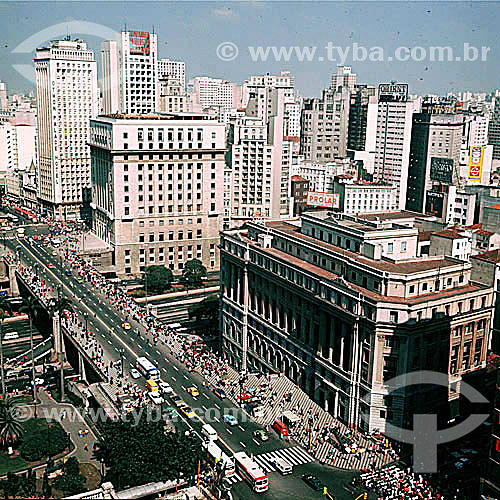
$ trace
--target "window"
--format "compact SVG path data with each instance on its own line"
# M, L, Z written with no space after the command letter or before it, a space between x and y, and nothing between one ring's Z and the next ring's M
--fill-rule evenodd
M387 249L388 253L393 253L393 245L394 247L393 243L388 243L388 248L387 246L388 250Z
M389 318L390 316L390 322L393 323L397 323L398 321L398 312L396 311L390 311Z
M401 243L401 252L406 252L407 250L407 243L408 242L404 241L402 242Z

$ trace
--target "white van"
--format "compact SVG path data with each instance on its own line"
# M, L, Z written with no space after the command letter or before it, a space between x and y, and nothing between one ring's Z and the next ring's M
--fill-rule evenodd
M218 435L216 430L210 425L205 423L202 427L201 431L203 435L207 437L209 441L215 441L218 439Z
M19 338L19 334L17 332L13 331L12 332L8 332L3 336L3 340L8 340L15 339Z
M273 462L279 472L283 475L287 475L292 474L293 470L293 467L289 463L284 460L280 458L276 458Z

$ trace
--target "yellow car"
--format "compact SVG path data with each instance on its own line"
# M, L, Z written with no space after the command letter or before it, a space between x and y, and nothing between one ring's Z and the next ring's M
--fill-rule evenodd
M196 415L192 408L188 406L184 406L180 408L180 410L187 418L191 419L195 417Z
M122 324L122 328L125 330L130 330L131 328L131 327L130 323L126 322L125 322Z
M187 391L193 398L197 398L199 396L199 392L197 388L193 386L187 389Z

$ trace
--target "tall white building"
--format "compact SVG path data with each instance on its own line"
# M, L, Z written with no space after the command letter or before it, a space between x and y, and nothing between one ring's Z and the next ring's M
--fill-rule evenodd
M102 83L103 97L102 110L104 114L120 112L128 114L140 114L153 113L159 111L158 78L157 43L157 35L153 33L137 31L123 31L120 37L120 41L106 41L101 44L102 66Z
M331 79L331 83L330 88L336 91L340 89L338 88L344 87L348 89L351 93L353 91L356 85L356 81L357 75L352 73L352 68L348 66L338 66L336 74L332 75Z
M38 196L44 209L54 217L61 220L79 219L84 188L90 189L90 154L88 144L90 119L98 113L97 70L94 54L82 40L59 40L51 42L49 46L37 49L35 60L38 114Z
M25 124L14 125L9 123L0 124L0 178L3 178L8 171L19 169L23 170L28 168L32 162L36 164L36 127L31 125Z
M379 95L376 135L374 171L374 181L391 184L394 188L394 210L404 209L406 203L409 160L413 112L417 111L417 102L407 100L406 95L402 96L395 92L393 96L387 93Z
M469 161L469 157L470 147L477 146L486 146L488 143L488 133L489 119L487 116L477 115L464 115L464 121L462 137L462 143L460 161L461 164L468 165Z
M189 87L188 92L190 100L191 112L200 112L211 107L220 107L225 109L238 108L241 106L241 87L235 83L224 80L208 77L197 77L189 81Z
M167 76L161 76L158 81L159 87L159 111L163 113L176 113L185 112L187 109L186 97L184 88L176 78Z
M163 58L158 60L158 77L161 78L165 76L176 79L181 85L183 89L185 89L186 83L185 77L186 71L186 67L185 62L181 61L175 61L167 58Z
M0 81L0 109L7 109L8 105L7 98L7 92L6 85L4 82Z

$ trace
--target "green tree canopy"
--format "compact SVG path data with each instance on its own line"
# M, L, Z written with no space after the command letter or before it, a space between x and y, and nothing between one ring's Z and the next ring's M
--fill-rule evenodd
M11 399L8 398L4 400L0 400L0 443L4 446L13 446L20 440L24 433L24 428L18 416L15 405Z
M201 443L197 437L173 433L164 433L163 422L147 422L145 417L134 427L131 422L123 421L109 422L102 425L101 439L97 442L94 451L95 458L106 464L107 473L104 481L111 481L117 490L150 482L173 480L182 476L186 478L194 476L197 472L198 462L202 457Z
M144 275L143 282L145 287L148 293L159 294L163 293L170 288L173 280L173 275L171 270L164 266L150 266L146 268Z
M185 283L190 286L197 286L201 284L203 277L207 275L207 271L200 260L196 259L192 259L187 261L184 267L182 278Z
M220 303L218 294L214 294L205 298L201 301L192 305L188 310L189 318L197 320L206 319L212 322L217 320L219 316L219 311Z

